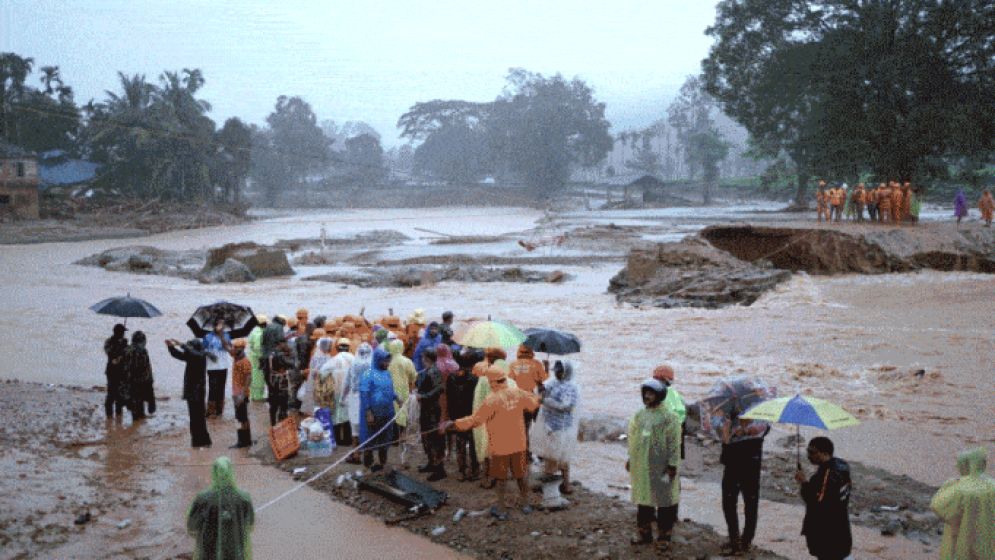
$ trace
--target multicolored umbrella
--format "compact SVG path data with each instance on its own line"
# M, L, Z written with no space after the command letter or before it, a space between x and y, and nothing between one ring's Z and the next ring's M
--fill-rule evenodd
M857 425L859 422L854 416L835 404L815 397L805 397L798 394L792 397L775 398L758 404L749 409L741 418L760 420L774 423L791 424L796 425L797 442L796 457L800 466L800 426L804 425L826 430L830 430Z
M526 340L526 335L521 331L509 323L499 320L476 321L462 326L454 334L453 338L457 343L474 348L486 348L490 347L509 348L517 346Z

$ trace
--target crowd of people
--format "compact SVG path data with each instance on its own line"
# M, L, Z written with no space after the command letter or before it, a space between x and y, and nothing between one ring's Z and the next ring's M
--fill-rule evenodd
M220 319L206 336L183 343L172 339L165 341L172 356L185 363L183 398L188 406L192 447L211 446L206 419L224 415L224 392L228 368L232 373L232 397L238 424L236 448L253 446L247 409L250 401L267 402L271 426L308 408L331 419L335 444L348 448L348 460L376 472L388 466L390 450L407 434L419 434L427 462L417 469L431 482L446 478L446 460L455 456L460 482L476 482L497 492L490 516L506 521L510 507L531 514L530 473L532 464L542 461L543 508L569 508L570 464L575 453L580 395L576 365L568 360L540 361L524 344L510 363L503 348L464 348L453 339L453 314L447 311L440 322L428 322L419 309L404 323L391 314L372 324L361 316L309 319L307 309L299 309L294 317L257 315L258 326L244 339L230 340ZM674 385L674 368L660 364L640 387L643 406L629 419L627 437L631 499L637 507L634 546L655 542L660 549L669 548L681 498L681 475L687 407ZM833 441L818 436L807 443L807 457L817 470L807 477L800 464L795 475L806 510L801 529L811 554L817 558L842 560L850 554L852 542L848 509L852 480L847 462L835 456ZM771 427L765 422L732 417L721 429L722 505L729 537L724 554L737 555L751 550L757 526L763 442ZM199 549L249 550L248 534L254 521L250 498L236 488L231 463L222 456L214 466L212 487L196 498L187 522ZM122 324L105 343L108 377L107 416L120 415L127 406L137 420L156 409L144 334L136 331L129 345ZM965 479L964 484L944 486L934 503L956 541L962 497L951 487L979 491L977 481ZM233 516L227 529L209 520L222 509ZM989 478L980 486L992 504L995 486ZM505 489L507 480L514 478L518 493L510 499ZM407 418L410 400L417 401L418 418ZM742 529L737 508L740 494L745 505ZM978 475L974 464L964 476Z
M891 181L879 183L878 187L868 186L861 182L851 189L844 183L829 185L823 180L819 180L816 195L817 218L819 222L838 222L843 221L888 223L895 224L913 224L918 222L921 208L920 190L908 182ZM977 204L987 228L991 226L995 209L995 200L989 190L985 190ZM954 201L954 215L958 224L968 213L968 204L963 190L957 190Z

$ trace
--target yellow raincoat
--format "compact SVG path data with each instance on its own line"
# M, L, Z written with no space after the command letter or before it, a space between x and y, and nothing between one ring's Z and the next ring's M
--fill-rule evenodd
M957 479L946 482L931 500L931 508L945 522L939 558L943 560L987 560L995 558L995 480L986 474L986 450L982 447L961 453L958 457L958 467L963 474L962 464L966 464L967 474Z
M404 343L398 339L387 344L387 348L392 357L388 369L392 378L395 393L402 403L406 403L410 392L410 388L415 382L417 378L417 372L412 361L403 355ZM407 413L406 408L395 403L395 410L397 414L396 423L398 427L403 428L407 426Z
M680 497L680 482L679 478L680 456L681 423L675 413L662 404L654 408L644 408L638 411L629 422L628 435L630 481L632 488L631 497L634 504L655 507L670 507L678 504ZM678 469L678 476L671 481L667 474L667 467L674 467Z

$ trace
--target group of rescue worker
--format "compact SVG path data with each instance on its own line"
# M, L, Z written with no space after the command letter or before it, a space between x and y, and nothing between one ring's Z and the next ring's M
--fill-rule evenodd
M865 221L864 210L867 210L867 221L883 223L914 223L918 221L920 205L918 190L908 182L900 183L896 181L882 182L875 188L868 188L862 182L849 192L845 183L831 186L827 189L827 183L820 179L816 196L818 221L839 222L844 219L861 222Z

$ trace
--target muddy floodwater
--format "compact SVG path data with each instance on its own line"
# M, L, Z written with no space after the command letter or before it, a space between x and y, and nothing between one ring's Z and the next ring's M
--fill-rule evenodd
M750 306L714 310L637 308L618 304L606 290L609 280L621 267L623 254L610 243L556 246L545 242L583 226L646 226L640 235L649 241L674 240L715 222L788 220L761 205L707 210L580 212L551 216L530 209L488 208L281 213L269 211L250 224L162 234L139 239L0 246L0 378L87 387L104 385L102 344L115 320L89 311L86 307L107 297L129 293L158 305L162 318L128 320L128 328L147 332L158 396L169 397L156 421L126 433L133 445L106 444L86 458L104 483L132 469L130 481L156 491L157 509L143 512L137 504L121 505L135 521L130 529L107 528L86 546L133 539L180 551L184 545L183 512L194 492L208 483L209 463L234 438L233 429L217 434L213 451L187 450L181 406L182 364L168 356L163 339L190 337L184 323L196 306L222 299L248 304L259 313L291 313L299 307L330 317L364 310L371 319L387 314L389 307L403 317L420 306L433 318L450 308L458 319L501 317L521 327L546 326L574 332L584 343L583 353L573 356L582 386L583 414L627 417L640 405L637 387L659 362L670 362L676 371L676 385L688 402L700 398L722 376L742 373L760 376L782 394L801 392L837 402L860 418L860 426L830 433L840 456L935 486L954 475L955 452L971 446L995 447L995 322L995 276L931 271L904 274L820 276L798 274ZM204 249L239 240L270 244L282 239L313 238L347 236L373 230L396 230L411 240L377 249L377 260L397 261L423 256L558 257L597 253L605 258L555 267L537 260L537 269L561 269L572 278L564 283L442 283L416 288L363 288L301 279L335 267L294 265L298 275L243 284L204 285L190 280L114 272L71 264L100 251L126 245L150 245L162 249ZM381 558L403 549L444 556L449 550L399 530L385 530L382 524L306 488L259 518L255 540L257 557L266 558L288 546L314 558L308 539L296 538L289 514L317 518L349 545L349 534L380 534ZM611 492L609 485L626 483L617 445L584 444L589 451L577 459L577 479L589 487ZM806 557L797 537L799 506L781 506L772 515L791 527L780 532L761 515L760 544L789 557ZM269 469L239 469L238 478L261 504L289 487L293 482ZM716 489L701 482L681 514L723 528ZM868 534L862 557L915 557L908 540ZM439 245L434 231L457 236L503 236L497 241ZM60 494L58 476L49 472L35 487L18 490L47 496ZM32 449L3 450L0 468L28 464ZM36 415L48 412L43 394L23 404ZM0 509L13 507L12 483L4 483ZM112 440L102 423L81 437ZM534 254L526 254L515 239L540 243ZM148 463L202 466L167 468ZM778 425L775 437L790 433ZM28 414L22 429L33 429Z

